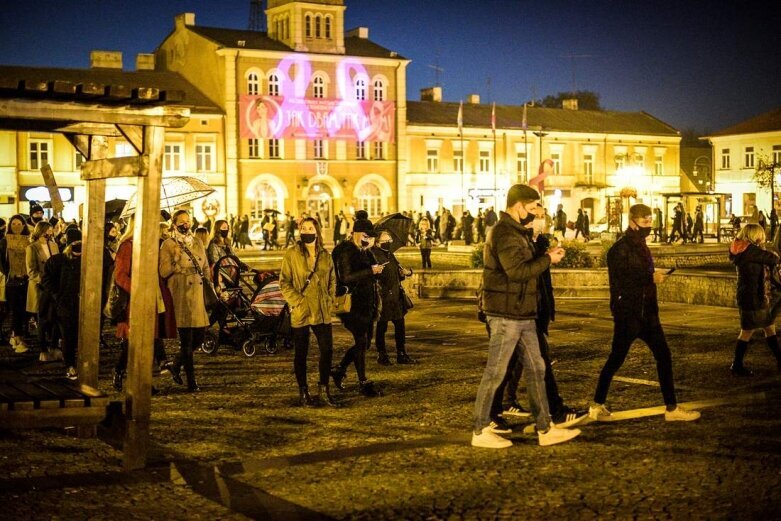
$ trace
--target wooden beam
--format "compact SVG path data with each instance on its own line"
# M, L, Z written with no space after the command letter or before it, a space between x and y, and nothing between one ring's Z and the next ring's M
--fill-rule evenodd
M91 159L89 146L90 142L89 136L78 134L74 134L66 133L65 136L82 156L87 160Z
M56 132L89 135L95 135L111 137L122 137L122 135L117 129L115 125L104 123L72 123L64 126L60 126L55 129Z
M86 161L82 163L81 179L87 181L99 179L103 179L125 177L143 177L147 175L149 158L146 154L142 156L123 157Z
M64 205L60 196L54 173L49 164L46 164L40 169L46 186L50 196L51 207L56 215L60 215L64 209Z
M144 153L144 130L142 126L117 124L115 125L117 129L134 148L137 152L140 155Z
M156 106L150 107L125 105L121 106L107 106L66 101L18 99L1 99L0 104L0 119L8 118L73 122L89 122L98 123L159 126L170 128L180 128L188 123L190 116L190 108L178 106Z
M21 84L24 91L31 92L46 92L48 89L48 83L44 81L32 80L22 80Z
M130 99L132 96L132 88L122 85L111 84L107 86L105 93L107 97L118 99Z
M148 177L139 178L137 186L137 205L135 215L132 263L129 324L129 352L126 403L127 419L124 443L123 462L126 471L145 467L149 440L149 423L151 412L151 390L154 332L154 327L157 316L160 193L164 139L164 128L153 126L145 128L145 141L149 155Z

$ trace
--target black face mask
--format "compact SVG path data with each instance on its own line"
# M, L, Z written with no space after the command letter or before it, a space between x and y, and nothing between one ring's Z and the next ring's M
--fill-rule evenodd
M521 218L520 221L521 226L525 226L534 221L535 217L535 215L531 213L528 213L526 217Z
M637 228L637 232L642 238L646 238L651 234L652 228L653 227L642 227L638 225L636 221L635 220L635 224L639 227Z
M370 245L370 241L366 239L363 239L359 242L361 242L361 246L364 248L366 248Z
M383 250L384 251L389 252L391 247L391 243L389 242L384 242L379 244L379 248Z
M228 237L229 233L229 230L220 230L219 232L220 236L224 239Z
M308 244L310 244L316 241L316 234L311 233L313 234L300 234L300 237L303 243Z
M183 225L179 225L175 228L182 234L186 234L189 230L190 229L188 225L181 224Z

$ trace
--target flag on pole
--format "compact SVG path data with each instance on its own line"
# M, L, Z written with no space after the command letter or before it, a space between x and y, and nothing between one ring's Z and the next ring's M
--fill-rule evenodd
M523 131L527 130L527 107L526 102L523 107L522 127Z
M459 133L462 133L463 127L463 101L461 101L459 105L459 109L458 113L457 120L458 129Z
M496 106L495 101L492 105L491 122L492 130L495 134L496 130Z

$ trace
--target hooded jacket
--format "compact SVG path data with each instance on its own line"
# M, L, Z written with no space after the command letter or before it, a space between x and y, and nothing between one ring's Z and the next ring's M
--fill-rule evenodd
M730 261L735 265L738 277L736 298L738 307L743 310L757 310L767 307L769 303L770 286L773 279L771 275L779 261L779 257L774 253L763 249L747 240L736 239L730 245L729 254Z
M638 231L628 228L625 233L609 250L607 254L607 262L610 291L610 307L614 317L638 316L644 319L658 315L657 289L653 279L654 268L652 256L644 238Z

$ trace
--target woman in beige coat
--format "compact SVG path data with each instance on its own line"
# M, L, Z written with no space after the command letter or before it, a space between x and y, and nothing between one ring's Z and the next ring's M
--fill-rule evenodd
M188 390L192 392L200 390L196 382L193 364L193 352L203 344L205 329L210 324L203 297L203 283L199 270L208 275L208 260L203 243L195 238L191 230L191 218L186 210L175 211L172 221L173 226L171 236L162 243L159 258L159 274L164 279L172 295L175 317L180 339L180 352L176 357L171 369L174 380L178 379L180 368L184 367L188 383Z
M324 249L320 226L314 218L308 217L299 224L300 240L285 253L280 274L280 288L285 299L290 306L294 348L294 370L299 388L300 406L317 406L321 400L332 406L336 405L330 394L329 377L333 349L331 315L335 293L335 273L331 255ZM314 399L309 394L307 380L307 360L310 328L315 335L320 352L318 396Z
M47 354L56 346L50 345L53 341L54 323L51 311L50 300L45 292L41 292L39 286L46 261L52 256L60 252L54 240L54 229L48 221L40 221L36 225L31 235L30 242L26 250L26 266L29 279L26 303L26 312L37 315L38 326L37 328L42 360L46 359Z

